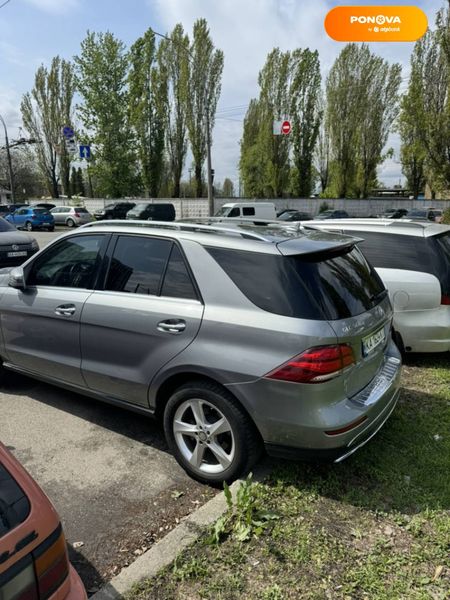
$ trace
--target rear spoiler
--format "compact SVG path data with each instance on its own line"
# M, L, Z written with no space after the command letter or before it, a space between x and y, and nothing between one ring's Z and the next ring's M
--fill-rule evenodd
M364 239L346 235L311 229L307 234L300 237L278 242L276 245L280 253L285 256L304 255L310 255L315 257L325 254L343 253L349 250Z

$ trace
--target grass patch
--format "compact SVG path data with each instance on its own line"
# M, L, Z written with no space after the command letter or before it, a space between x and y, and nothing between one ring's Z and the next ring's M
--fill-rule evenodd
M178 557L174 564L154 578L134 589L128 600L182 600L212 598L216 600L253 599L257 600L312 599L442 600L449 598L450 582L450 369L447 357L418 357L409 360L404 369L402 398L393 416L375 439L348 460L338 465L319 466L282 462L263 484L250 483L229 512L214 543L211 531ZM263 514L278 516L266 520L263 527L257 527ZM239 535L245 525L248 535Z

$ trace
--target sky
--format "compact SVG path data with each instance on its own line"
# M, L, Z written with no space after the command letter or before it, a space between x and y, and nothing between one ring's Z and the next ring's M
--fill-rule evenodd
M298 0L10 0L0 11L0 112L8 126L9 136L13 139L18 137L21 123L20 106L21 96L32 88L36 69L42 64L49 65L55 54L69 60L79 52L80 44L88 30L98 32L109 30L129 46L150 27L162 33L170 31L180 21L189 34L196 19L203 17L207 19L215 46L223 50L225 58L221 92L213 137L212 159L216 182L229 176L237 185L238 177L239 147L246 108L250 100L258 95L257 77L268 53L278 45L283 51L306 47L319 50L322 72L325 77L344 44L329 39L323 27L325 14L336 5L412 5L411 0L377 1L371 3L362 1ZM403 69L402 90L406 90L410 55L413 47L412 43L372 43L370 48L391 62L401 62ZM389 186L396 184L402 179L398 135L392 133L387 145L394 148L394 157L386 161L379 169L379 180ZM443 0L429 0L414 3L426 12L430 25L434 25L435 13L444 5ZM3 145L3 131L0 131L0 144ZM191 165L189 156L186 169Z

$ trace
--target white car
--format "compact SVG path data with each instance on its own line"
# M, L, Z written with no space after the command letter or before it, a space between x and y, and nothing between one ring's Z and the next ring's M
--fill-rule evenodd
M450 351L450 226L437 224L432 222L416 222L407 220L375 219L341 219L334 221L306 221L304 227L313 227L347 234L363 239L359 246L363 253L376 269L387 288L394 311L394 321L395 337L399 348L404 352L443 352Z

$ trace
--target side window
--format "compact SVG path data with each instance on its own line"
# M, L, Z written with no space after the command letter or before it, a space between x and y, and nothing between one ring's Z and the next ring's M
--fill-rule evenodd
M230 212L228 215L228 217L239 217L240 215L240 211L239 207L234 207Z
M197 299L197 295L188 272L186 265L180 250L176 244L174 244L172 250L165 275L161 293L162 296L173 297L187 299Z
M173 242L166 240L134 236L120 236L115 247L110 266L105 287L106 290L138 294L159 295L162 276L165 270Z
M101 235L85 235L72 237L53 246L38 257L32 264L26 278L27 284L33 286L50 286L92 289L95 281L95 277L100 261L100 249L105 236Z
M243 216L254 216L255 214L255 208L253 207L243 207Z
M18 212L19 215L26 215L28 213L28 209L20 209Z

